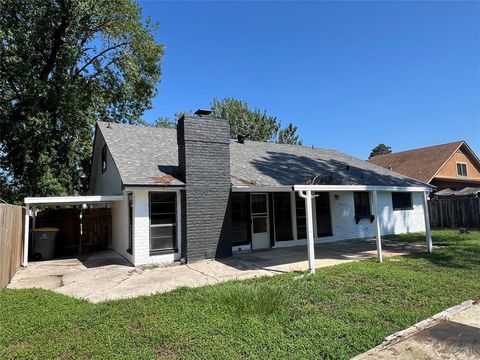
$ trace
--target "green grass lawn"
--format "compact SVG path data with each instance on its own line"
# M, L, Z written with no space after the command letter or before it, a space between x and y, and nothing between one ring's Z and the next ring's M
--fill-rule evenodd
M433 254L419 253L408 256L385 259L383 264L378 264L373 260L344 264L318 270L316 275L303 277L296 273L226 283L194 289L183 288L166 294L95 304L42 290L4 290L0 295L0 358L7 358L183 358L257 358L261 359L300 358L349 358L381 343L385 337L449 307L480 295L480 231L462 235L455 231L433 231L434 246L440 246ZM395 237L401 240L424 242L424 235L413 234Z

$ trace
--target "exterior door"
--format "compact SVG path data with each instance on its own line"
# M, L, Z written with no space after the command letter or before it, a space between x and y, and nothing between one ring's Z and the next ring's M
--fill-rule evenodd
M270 247L269 220L268 194L263 193L261 194L251 194L251 206L252 228L252 249L264 249Z

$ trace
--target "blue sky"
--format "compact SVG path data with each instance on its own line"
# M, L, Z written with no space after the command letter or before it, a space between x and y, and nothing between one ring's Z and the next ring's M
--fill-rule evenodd
M162 116L173 116L174 112L208 107L213 98L234 97L247 101L250 106L265 109L285 125L292 122L299 127L299 134L305 145L333 148L365 159L376 144L385 143L397 151L464 139L480 156L480 2L209 2L182 2L140 1L143 13L159 23L156 40L166 45L161 81L153 109L145 113L145 119L150 121Z

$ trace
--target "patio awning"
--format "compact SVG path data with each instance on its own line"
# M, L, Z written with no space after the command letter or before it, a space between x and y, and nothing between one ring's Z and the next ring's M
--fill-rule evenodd
M24 199L26 211L25 210L24 229L24 249L22 266L27 266L28 262L29 243L30 221L30 205L34 208L41 206L65 206L89 204L108 204L117 201L123 200L124 196L113 196L96 195L92 196L70 196L48 197L28 197ZM35 220L35 211L33 215Z
M384 191L393 192L419 192L423 193L423 197L424 217L426 234L427 248L430 253L432 250L432 242L430 226L428 202L428 193L432 191L431 186L414 186L385 186L363 185L294 185L293 188L305 201L307 233L307 238L309 269L310 273L315 273L314 235L313 226L313 221L312 198L315 197L315 192L336 191L369 191L372 195L372 214L375 221L376 229L377 261L382 262L381 226L380 221L380 212L378 208L378 192Z

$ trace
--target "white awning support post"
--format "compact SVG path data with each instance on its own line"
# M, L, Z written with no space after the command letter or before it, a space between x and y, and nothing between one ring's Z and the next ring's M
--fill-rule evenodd
M305 199L307 234L308 258L308 263L310 275L315 273L315 263L314 242L313 221L312 198L312 194L310 190L308 190L304 193L301 191L298 192L299 196Z
M32 229L33 231L36 227L36 216L37 210L36 206L33 206L32 209Z
M423 201L424 209L425 229L426 233L427 249L430 254L433 250L432 239L430 225L429 213L428 202L428 192L424 192Z
M382 256L381 232L380 224L380 220L378 206L378 195L376 190L375 190L371 192L372 194L372 200L374 213L376 228L376 236L377 256L377 260L380 264L383 261Z
M25 208L24 229L24 240L23 257L22 266L26 267L28 262L29 246L29 229L30 211L28 203Z

